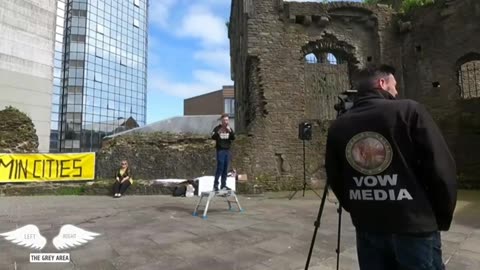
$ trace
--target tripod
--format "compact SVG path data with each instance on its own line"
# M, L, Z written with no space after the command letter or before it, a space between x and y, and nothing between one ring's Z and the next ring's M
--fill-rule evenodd
M326 198L328 194L328 190L329 184L328 179L327 179L323 194L319 211L316 221L314 223L315 228L314 231L309 252L306 263L305 270L308 270L309 265L317 233L320 223L321 218L324 208ZM337 256L336 267L337 270L339 269L340 249L341 224L342 211L342 207L339 201L339 205L337 211L339 218L337 236L337 245L336 252ZM340 101L340 106L336 106L335 110L337 111L337 118L346 111L346 106L351 106L351 104L347 105L345 101L340 98L341 102Z
M305 192L307 185L309 186L310 190L312 190L316 195L320 197L320 195L313 189L307 184L306 177L306 168L305 155L306 157L305 150L305 140L301 140L303 141L303 173L304 177L303 182L303 195L301 196L305 197ZM291 200L295 195L298 191L297 187L294 192L289 196L289 200Z
M318 215L316 220L314 223L315 228L309 252L306 263L305 270L308 270L309 265L314 246L315 241L321 218L323 212L326 199L328 195L328 179L327 182L324 188L324 190ZM339 218L337 236L337 249L336 247L337 260L336 269L338 270L339 268L340 245L341 228L341 224L342 208L339 202L339 208L338 206L337 213L339 214Z

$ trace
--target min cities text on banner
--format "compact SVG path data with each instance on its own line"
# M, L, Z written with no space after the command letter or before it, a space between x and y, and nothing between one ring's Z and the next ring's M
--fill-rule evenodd
M39 154L0 154L0 182L8 183L17 182L59 181L70 181L93 180L95 176L95 153Z

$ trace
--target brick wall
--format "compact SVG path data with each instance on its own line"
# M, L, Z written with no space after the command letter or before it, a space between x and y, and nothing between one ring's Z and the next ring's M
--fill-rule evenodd
M272 185L283 186L288 185L295 181L303 181L303 143L298 137L298 124L303 121L313 122L313 140L306 143L307 178L317 183L322 179L324 143L327 122L334 117L333 105L336 101L337 93L350 89L349 74L368 62L376 62L381 59L382 37L378 32L380 28L386 28L384 16L390 16L392 10L383 6L364 6L360 4L338 2L329 4L284 2L276 0L260 1L249 1L233 0L229 33L231 45L232 72L235 83L235 93L238 104L236 124L238 132L245 135L244 139L236 144L234 159L234 165L238 170L249 174L254 177L266 178ZM338 59L345 60L348 64L331 67L324 63L306 64L304 57L306 53L314 53L320 56L327 52L333 53ZM316 70L324 70L326 75L317 74Z
M233 0L229 32L231 46L232 74L235 84L235 93L238 104L236 121L237 131L245 136L235 147L234 165L240 172L247 173L254 177L260 176L277 185L303 179L302 141L298 139L298 124L302 121L311 121L314 125L314 139L307 144L307 173L309 179L322 180L323 170L324 138L332 112L331 107L338 93L352 86L352 77L358 69L369 63L387 63L397 68L398 82L402 97L411 98L425 103L441 127L455 155L462 181L466 185L473 185L475 181L472 173L480 168L478 153L480 149L480 127L478 99L462 100L458 84L457 69L467 60L480 60L480 38L479 33L480 2L472 0L438 1L436 5L417 9L407 16L397 14L388 6L347 2L317 3L284 2L280 0ZM303 56L312 52L321 59L328 51L346 63L329 68L327 63L306 64ZM467 79L470 87L478 85ZM433 87L438 82L440 87Z
M480 99L462 99L458 71L463 64L471 60L480 60L480 28L480 2L473 0L439 1L435 6L420 8L403 21L410 21L412 26L411 30L400 35L401 41L403 70L402 74L405 85L404 91L406 96L424 103L432 113L448 141L457 162L457 167L462 187L480 186L478 175L480 168ZM464 88L480 90L480 76L474 76L478 73L479 67L478 62L471 62L464 67L470 67L470 71L463 73Z
M184 100L184 115L221 115L224 111L224 99L223 90L213 92L209 93L199 96L187 99Z

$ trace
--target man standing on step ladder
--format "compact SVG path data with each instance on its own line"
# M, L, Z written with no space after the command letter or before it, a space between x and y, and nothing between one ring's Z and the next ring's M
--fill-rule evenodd
M235 140L235 135L233 129L229 125L229 118L228 114L221 114L221 123L213 129L211 138L216 141L216 154L217 166L214 181L214 191L218 191L218 180L221 175L221 190L231 190L226 184L227 175L230 159L230 147L233 140Z

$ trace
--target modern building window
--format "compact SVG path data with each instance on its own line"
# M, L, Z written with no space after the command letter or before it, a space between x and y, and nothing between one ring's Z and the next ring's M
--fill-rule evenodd
M224 109L225 113L229 114L232 118L235 114L235 100L232 98L225 98L224 101Z
M97 32L103 34L104 32L104 27L102 25L98 24L97 25Z
M100 58L104 58L103 57L102 49L98 48L95 50L95 55Z
M128 119L140 125L145 125L147 72L146 68L148 28L140 24L147 20L147 5L139 0L119 0L97 1L75 0L57 0L56 40L55 49L54 91L55 95L52 112L52 134L58 134L51 137L52 152L97 151L101 146L103 137L112 134L118 126L119 119Z

